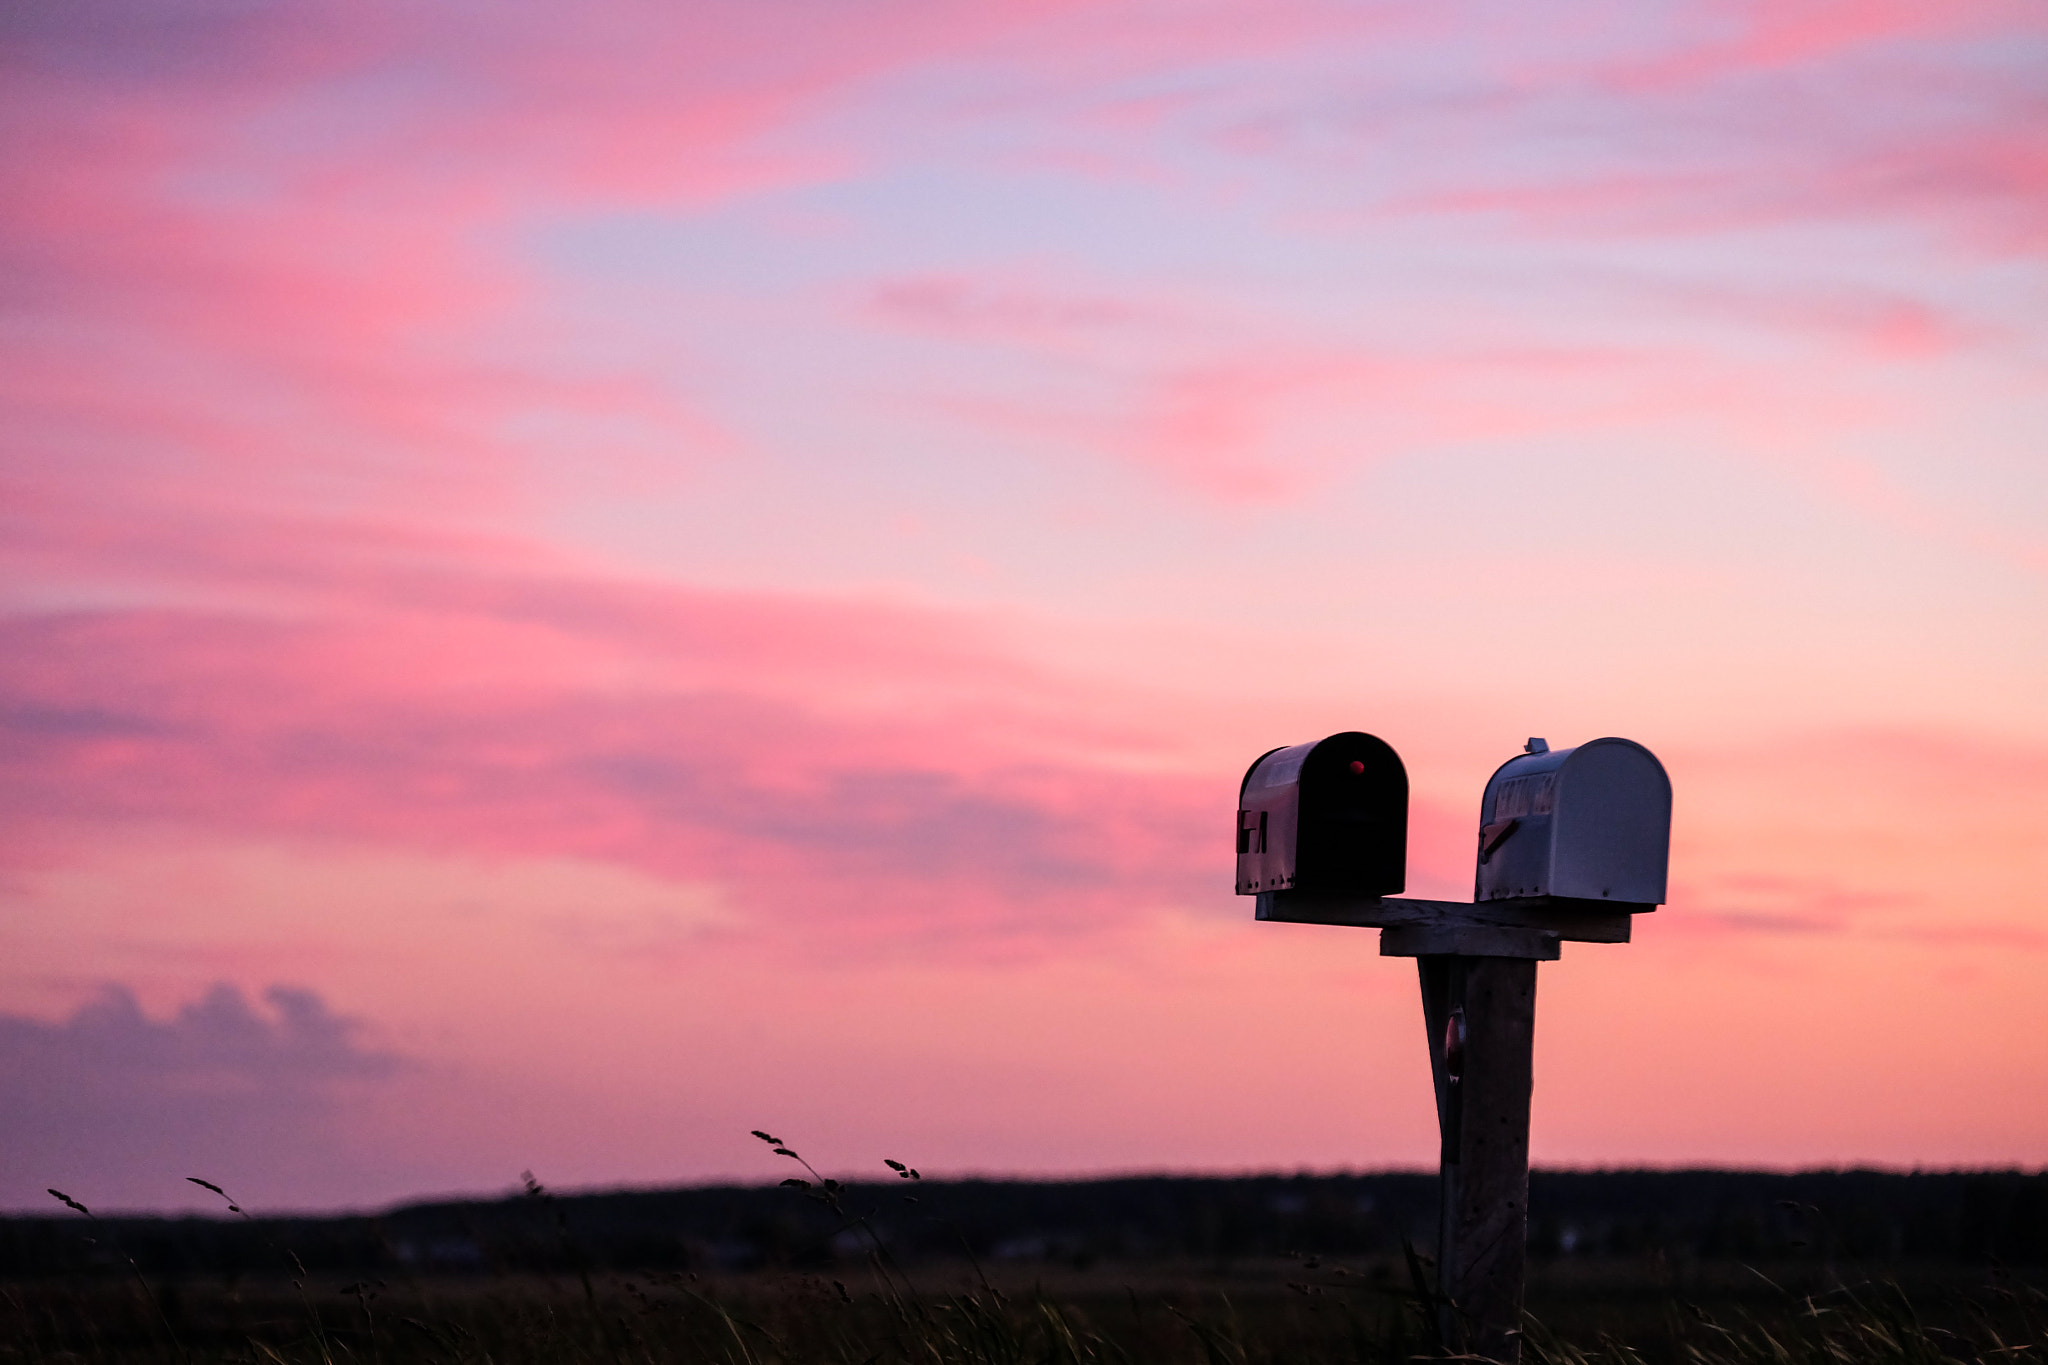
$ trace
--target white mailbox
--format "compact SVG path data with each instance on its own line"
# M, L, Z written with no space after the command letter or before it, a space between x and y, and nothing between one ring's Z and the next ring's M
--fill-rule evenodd
M1487 783L1482 802L1475 898L1479 902L1522 897L1547 896L1648 907L1665 901L1672 799L1670 782L1659 760L1642 745L1621 738L1603 738L1553 752L1540 740L1530 740L1528 751L1501 766Z

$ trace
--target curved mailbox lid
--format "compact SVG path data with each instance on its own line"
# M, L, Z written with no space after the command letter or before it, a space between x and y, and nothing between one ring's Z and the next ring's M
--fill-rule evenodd
M1522 755L1502 765L1487 783L1482 803L1475 901L1542 895L1643 905L1662 904L1666 895L1672 786L1661 764L1647 748L1630 740L1609 737L1567 749Z
M1385 896L1404 890L1408 784L1404 766L1393 749L1374 736L1360 732L1344 732L1319 741L1271 751L1252 764L1241 784L1237 829L1237 893L1244 894L1302 888Z

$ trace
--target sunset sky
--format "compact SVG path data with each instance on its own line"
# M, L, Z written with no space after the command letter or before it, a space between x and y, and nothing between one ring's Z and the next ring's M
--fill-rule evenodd
M1543 1164L2048 1164L2048 11L2036 0L1953 3L1319 0L598 0L580 5L430 0L14 0L0 25L0 1208L184 1206L206 1176L258 1209L360 1206L449 1192L782 1177L748 1129L770 1127L827 1170L1050 1174L1426 1167L1436 1147L1415 969L1360 930L1256 923L1230 886L1235 784L1259 752L1356 727L1395 745L1413 780L1410 894L1468 898L1481 785L1525 740L1627 735L1662 757L1676 790L1670 900L1623 946L1576 945L1541 971L1533 1155Z

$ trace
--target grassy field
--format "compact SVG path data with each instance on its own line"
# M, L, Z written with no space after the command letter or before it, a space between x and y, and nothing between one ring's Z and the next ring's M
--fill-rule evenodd
M684 1271L347 1280L314 1275L171 1279L84 1277L19 1281L0 1288L0 1356L12 1361L373 1365L544 1362L844 1362L1268 1362L1403 1361L1435 1354L1406 1262L1340 1262L1313 1257L1250 1261L977 1268L963 1261L899 1266L875 1256L828 1269L700 1276ZM1846 1282L1807 1266L1690 1265L1680 1274L1652 1259L1539 1266L1530 1283L1528 1357L1535 1362L1690 1362L1694 1365L1842 1365L1860 1361L2048 1365L2048 1300L2039 1284L2001 1273L1900 1265L1890 1280Z
M724 1187L556 1196L528 1177L523 1195L326 1218L251 1218L222 1193L220 1218L100 1217L66 1194L51 1217L0 1219L0 1364L521 1365L525 1362L734 1362L740 1365L1081 1362L1398 1362L1442 1356L1431 1336L1429 1237L1434 1179L1413 1172L1355 1176L1153 1177L1073 1182L925 1181L896 1161L883 1182L830 1181L762 1135L805 1173L786 1188ZM2048 1365L2048 1177L2016 1173L1681 1172L1540 1173L1534 1183L1525 1357L1534 1365Z

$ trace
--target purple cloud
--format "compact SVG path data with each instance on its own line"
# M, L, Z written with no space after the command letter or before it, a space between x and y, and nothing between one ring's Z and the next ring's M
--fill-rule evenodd
M359 1022L337 1014L313 991L273 984L255 1005L234 985L220 984L163 1018L151 1018L128 987L113 983L66 1018L52 1023L18 1014L0 1017L0 1205L41 1209L45 1186L63 1187L92 1205L165 1204L184 1195L175 1185L196 1173L245 1190L252 1171L270 1181L281 1171L297 1182L309 1171L338 1164L336 1112L350 1093L391 1078L405 1067L399 1056L363 1044Z

